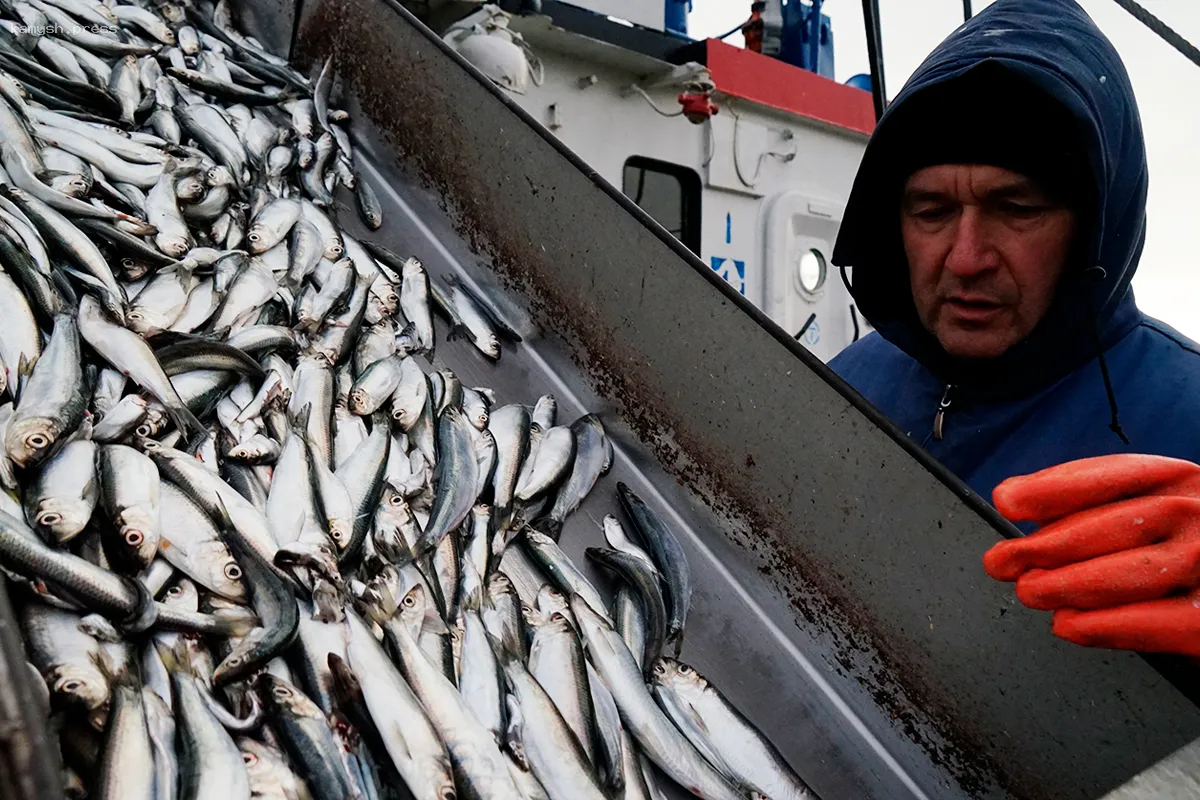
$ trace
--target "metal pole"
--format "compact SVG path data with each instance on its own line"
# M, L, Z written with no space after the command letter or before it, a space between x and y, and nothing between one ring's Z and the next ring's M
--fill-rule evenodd
M807 27L809 38L809 52L808 65L810 70L815 74L819 74L820 40L822 0L813 0L809 14L810 23Z
M972 6L971 0L963 0L964 16L964 21L970 20L973 15Z
M876 120L881 118L887 105L885 84L882 43L878 0L863 0L863 12L872 84L872 90Z

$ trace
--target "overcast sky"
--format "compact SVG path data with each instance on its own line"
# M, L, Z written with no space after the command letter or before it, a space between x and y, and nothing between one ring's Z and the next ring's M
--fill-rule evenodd
M1146 136L1150 176L1147 243L1133 285L1140 308L1200 342L1200 276L1197 241L1200 233L1200 67L1195 66L1111 0L1080 0L1082 6L1114 43L1129 71L1139 105ZM926 55L962 21L962 0L880 0L887 94L894 96ZM837 80L868 71L861 0L826 0L823 7L833 26ZM695 0L688 31L693 38L721 35L747 16L750 3L741 0ZM1200 0L1140 0L1141 4L1185 38L1200 47ZM991 4L988 0L973 0L975 12ZM741 46L740 33L726 40Z

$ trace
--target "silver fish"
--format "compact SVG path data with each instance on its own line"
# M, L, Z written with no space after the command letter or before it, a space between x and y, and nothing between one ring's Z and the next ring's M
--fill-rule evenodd
M75 704L87 710L99 709L108 699L110 690L107 677L101 667L104 662L100 643L93 637L79 630L80 614L57 608L38 602L29 602L22 611L21 621L24 638L32 664L41 674L55 701Z
M738 785L763 797L791 800L813 800L815 796L771 743L707 680L690 666L670 658L662 658L653 668L651 678L654 693L660 704L696 748Z
M580 597L576 595L571 598L571 609L580 626L589 658L613 695L624 722L644 753L669 776L697 796L709 800L736 800L744 796L701 755L659 708L645 685L641 670L616 631Z
M426 613L424 591L419 585L412 588L405 597L397 617L390 621L385 630L400 657L401 671L441 735L457 772L465 783L467 792L499 800L522 800L522 796L509 775L507 759L502 755L492 735L477 721L452 683L425 655L417 645L412 624L419 626Z
M176 425L181 431L190 428L195 431L204 431L205 427L185 405L144 340L136 334L109 321L97 301L86 295L80 300L79 315L79 327L82 337L107 361L155 396L167 409Z
M503 528L507 528L514 494L522 465L528 455L530 416L527 408L520 404L511 404L495 410L491 413L488 428L496 438L497 460L493 485L497 519Z
M478 469L471 433L472 428L458 407L451 406L441 413L437 427L438 449L440 457L437 462L436 493L429 523L423 532L416 554L424 554L433 551L444 537L462 523L475 503Z
M180 755L179 773L181 796L190 800L251 800L249 780L241 753L230 736L210 710L195 679L185 673L176 671L172 673Z
M605 800L608 796L598 779L576 733L559 712L557 705L538 679L512 654L505 652L500 656L506 679L520 709L521 724L518 734L522 750L539 782L553 800L567 800L575 798L588 798L592 800Z
M100 478L100 504L116 535L115 544L109 548L110 560L121 561L113 553L120 552L125 562L134 566L134 571L139 571L149 565L160 547L160 485L158 469L152 460L133 448L118 444L99 446L97 467Z
M147 685L143 690L143 707L153 755L154 779L154 792L153 797L157 800L175 800L178 793L178 757L175 750L176 726L170 707L166 701L171 698L169 679L169 673L164 673L167 681L165 699ZM156 649L151 645L146 648L158 658Z
M167 481L160 481L160 517L171 520L171 524L163 527L160 533L160 555L179 570L207 589L231 600L243 602L248 598L242 580L242 570L221 538L218 530L211 520L183 491Z
M534 633L529 652L528 669L550 698L564 721L577 739L585 760L589 766L595 762L596 755L593 747L591 732L596 723L582 643L577 632L563 614L553 613Z
M267 251L286 238L300 217L301 207L298 200L279 198L272 201L255 215L249 226L246 236L251 253L261 253Z
M575 441L575 454L571 470L556 496L553 506L545 522L545 528L552 536L557 537L567 516L576 509L591 490L602 473L606 457L604 428L595 414L587 414L570 425Z
M21 378L19 371L22 362L31 370L37 361L42 351L40 334L30 306L25 296L7 272L0 272L0 315L6 322L0 329L0 354L6 374L6 383L12 393L19 393Z
M44 358L39 358L21 391L20 398L5 431L5 448L10 459L19 466L30 467L40 464L60 439L75 429L81 421L88 399L83 386L81 345L78 326L73 314L60 314L55 317L54 330L47 345Z
M99 765L99 774L93 789L94 796L106 800L155 800L155 765L151 739L147 725L141 686L134 681L121 683L113 688L111 705L105 731L105 745Z
M518 478L514 495L518 500L527 501L555 486L567 473L574 461L575 455L575 438L570 428L566 426L556 426L545 430L537 446L523 464Z
M81 532L90 520L99 497L99 487L96 478L97 445L88 439L68 442L40 467L24 494L25 514L31 525L50 540L66 544Z
M429 303L430 289L429 277L420 261L415 258L410 258L404 264L400 297L400 308L406 319L415 324L417 335L423 351L430 352L434 349L434 335L432 319Z

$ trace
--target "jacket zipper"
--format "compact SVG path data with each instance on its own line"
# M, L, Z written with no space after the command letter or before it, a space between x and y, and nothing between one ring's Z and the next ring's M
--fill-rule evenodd
M954 388L952 384L947 384L946 386L933 421L933 433L935 440L943 440L944 424L946 413L951 405L951 392Z

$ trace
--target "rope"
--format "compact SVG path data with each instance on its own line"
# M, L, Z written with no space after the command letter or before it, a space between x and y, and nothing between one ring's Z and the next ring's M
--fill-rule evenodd
M1116 0L1114 1L1196 65L1200 67L1200 49L1193 45L1134 0Z

